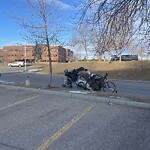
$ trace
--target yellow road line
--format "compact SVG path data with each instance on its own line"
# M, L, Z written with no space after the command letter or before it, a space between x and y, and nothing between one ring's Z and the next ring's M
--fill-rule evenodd
M92 105L87 108L80 114L74 118L69 122L62 128L51 137L39 147L38 146L37 150L45 150L54 142L62 135L71 127L78 121L87 113L95 106L93 105Z
M0 112L1 111L8 108L12 107L27 101L31 100L40 96L44 94L39 94L41 95L34 96L23 100L9 105L5 107L0 108Z

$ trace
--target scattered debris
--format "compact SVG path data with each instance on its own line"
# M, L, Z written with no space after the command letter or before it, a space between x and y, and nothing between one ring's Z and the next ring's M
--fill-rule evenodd
M113 104L109 102L108 104L111 105Z
M0 80L0 83L5 84L14 84L14 82L8 82L4 80Z
M70 93L81 94L88 94L90 92L85 91L87 92L77 91L69 91Z
M112 105L112 101L111 103L109 99L108 105Z
M120 99L122 97L116 96L109 96L112 98Z
M28 72L37 72L43 70L41 69L32 69L28 70Z

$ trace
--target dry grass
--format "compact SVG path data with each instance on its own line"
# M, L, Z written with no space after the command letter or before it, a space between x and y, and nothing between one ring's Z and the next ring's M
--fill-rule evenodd
M0 63L0 67L7 67L7 64Z
M63 63L57 63L53 64L53 73L64 73L62 72L66 69L70 70L76 68L81 67L81 66L86 68L90 70L91 72L96 73L102 75L106 73L106 71L109 75L109 78L120 79L137 80L141 80L150 81L150 61L141 61L123 62L111 62L113 63L95 61L92 61L88 62L81 62ZM43 65L43 71L41 72L48 73L49 71L49 66L47 65Z

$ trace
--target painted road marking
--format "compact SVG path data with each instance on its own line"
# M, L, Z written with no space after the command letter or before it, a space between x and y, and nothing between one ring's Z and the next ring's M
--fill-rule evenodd
M33 99L38 97L42 95L45 95L43 94L39 94L41 95L34 96L23 100L9 105L5 107L0 108L0 111L4 110L8 108L12 107L25 102Z
M62 135L71 127L78 121L86 114L95 106L93 105L92 105L87 108L80 114L74 118L69 122L62 128L51 137L39 147L38 146L37 150L45 150L54 142Z

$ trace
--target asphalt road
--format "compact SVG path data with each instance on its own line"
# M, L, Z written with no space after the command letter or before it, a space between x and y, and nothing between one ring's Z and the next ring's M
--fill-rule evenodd
M64 97L63 95L59 96L47 94L40 93L36 93L32 91L16 90L0 88L0 150L42 150L46 149L51 150L117 150L150 150L150 109L140 109L133 107L129 107L121 105L110 105L106 103L98 102L94 100L92 101Z
M150 82L145 81L141 81L125 80L113 80L113 81L116 85L119 93L130 95L134 96L145 97L150 98Z
M39 87L43 86L47 86L48 84L48 75L43 74L31 73L27 73L21 72L25 68L9 68L9 71L8 69L0 68L0 73L2 74L0 78L0 82L9 82L20 83L24 83L28 75L30 78L31 83L39 86ZM150 82L134 81L116 80L112 80L116 85L118 93L135 96L146 97L146 98L150 98ZM64 75L59 74L55 74L53 75L52 86L55 87L61 87L63 82ZM20 70L17 70L18 69Z

